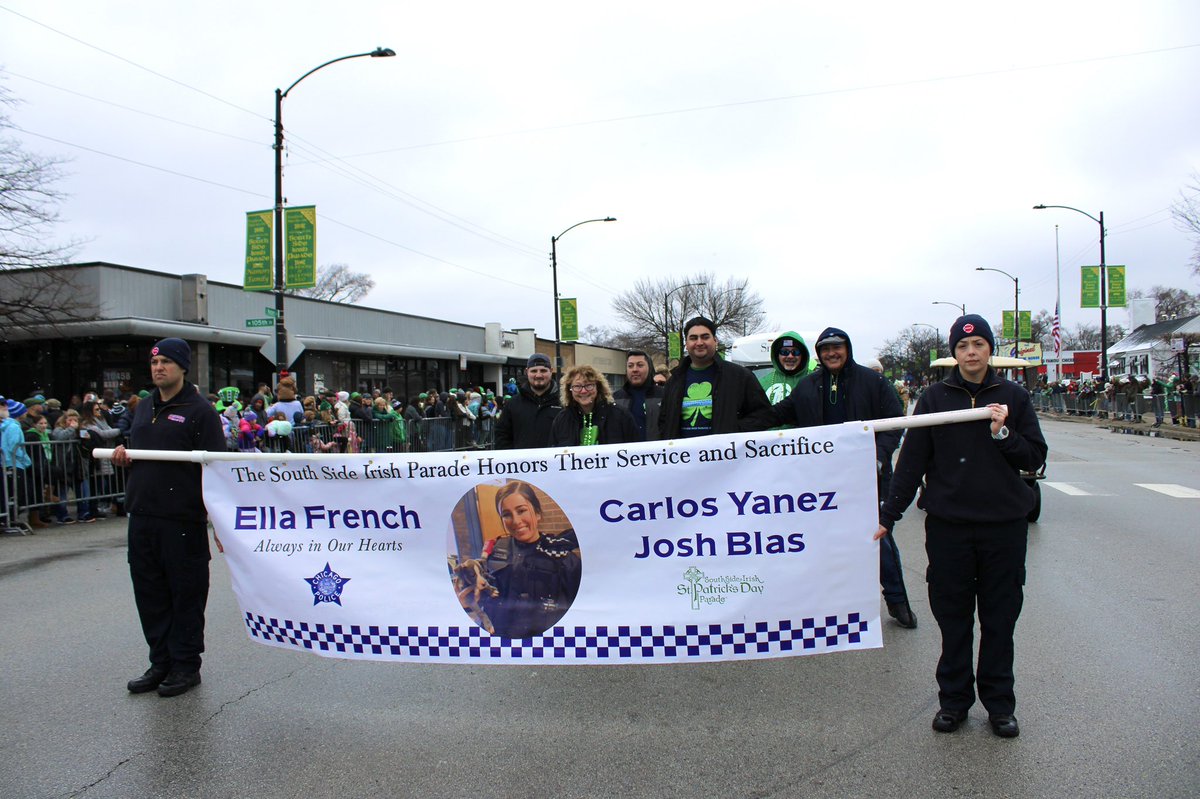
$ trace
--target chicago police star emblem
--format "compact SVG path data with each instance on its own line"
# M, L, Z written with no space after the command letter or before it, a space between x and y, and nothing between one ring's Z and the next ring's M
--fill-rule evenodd
M314 606L324 602L332 602L341 606L340 597L345 584L349 582L349 578L345 578L331 570L328 561L324 570L309 578L304 578L305 582L309 584L313 594Z

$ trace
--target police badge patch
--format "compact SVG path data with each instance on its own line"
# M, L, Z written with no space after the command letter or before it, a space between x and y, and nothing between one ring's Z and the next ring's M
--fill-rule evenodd
M351 578L345 578L332 571L328 562L324 570L309 578L302 578L310 586L313 596L314 606L324 602L332 602L341 606L340 596L345 585Z

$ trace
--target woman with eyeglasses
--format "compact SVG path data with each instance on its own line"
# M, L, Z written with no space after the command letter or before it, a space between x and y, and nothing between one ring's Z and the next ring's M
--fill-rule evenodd
M590 366L576 365L568 370L560 384L562 411L555 417L550 434L550 446L582 446L634 442L642 440L630 412L614 404L611 388L603 375Z

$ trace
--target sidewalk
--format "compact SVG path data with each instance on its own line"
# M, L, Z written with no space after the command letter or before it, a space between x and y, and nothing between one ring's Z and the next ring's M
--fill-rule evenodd
M1191 428L1173 424L1167 420L1156 428L1153 423L1142 420L1129 421L1121 419L1109 419L1066 414L1039 410L1039 417L1058 421L1085 424L1095 427L1108 429L1112 432L1153 437L1160 437L1184 441L1200 441L1200 428Z

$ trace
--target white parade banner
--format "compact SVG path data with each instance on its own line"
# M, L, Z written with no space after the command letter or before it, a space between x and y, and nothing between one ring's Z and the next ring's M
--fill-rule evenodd
M878 552L870 534L877 526L873 431L987 419L991 411L983 408L861 423L628 445L553 450L377 455L215 453L127 450L132 460L204 462L205 501L216 532L223 542L248 633L254 641L333 657L432 662L505 663L653 663L777 657L882 646L877 585ZM113 449L96 449L93 457L111 458Z
M655 663L779 657L883 646L879 614L875 448L871 427L860 423L796 430L713 436L698 439L569 449L329 456L284 461L265 454L238 461L216 460L204 466L204 499L231 570L233 585L250 637L263 643L340 658L481 663Z

